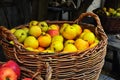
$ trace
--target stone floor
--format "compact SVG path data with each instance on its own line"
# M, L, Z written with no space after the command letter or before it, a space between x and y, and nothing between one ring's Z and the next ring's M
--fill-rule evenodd
M102 74L100 74L100 76L98 80L115 80L115 79L109 76Z

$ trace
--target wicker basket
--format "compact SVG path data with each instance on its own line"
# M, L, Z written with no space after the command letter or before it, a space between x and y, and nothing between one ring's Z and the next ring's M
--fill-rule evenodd
M111 33L115 34L116 33L120 33L120 18L118 17L100 17L105 19L101 19L104 20L101 22L104 22L103 27L106 33Z
M112 14L109 16L107 16L105 10L104 12L103 8L98 8L92 11L94 12L94 13L98 15L101 21L101 23L103 27L105 32L111 34L113 34L120 33L120 17L116 16ZM107 10L108 10L108 9L107 8Z
M0 31L1 43L4 51L7 58L8 59L13 59L17 61L21 66L26 67L34 72L39 72L39 71L41 67L41 63L42 65L47 62L51 67L52 69L51 80L97 80L98 78L104 63L104 59L106 54L107 41L107 37L102 27L98 16L95 14L91 12L86 12L88 13L82 13L79 18L74 21L47 21L48 24L54 24L56 23L60 25L66 22L67 23L71 24L75 23L80 24L82 28L87 28L93 31L97 37L100 41L98 45L95 47L81 52L67 53L62 54L62 53L51 54L51 53L42 54L42 53L37 54L34 52L25 50L24 46L21 45L17 40L13 34L6 28L2 26L0 27ZM82 23L82 18L89 16L90 16L94 18L97 24L97 26L95 26L91 24ZM14 45L9 44L8 40L12 40L14 41ZM45 68L42 72L42 77L45 77ZM29 25L22 25L17 27L15 28L18 28L27 26ZM41 74L37 74L38 76Z

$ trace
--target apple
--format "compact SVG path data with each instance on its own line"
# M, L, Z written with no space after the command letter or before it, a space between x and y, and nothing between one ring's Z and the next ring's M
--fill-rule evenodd
M57 35L53 37L52 38L52 42L56 41L60 41L63 42L64 40L63 36L61 35Z
M63 30L62 32L62 36L66 39L71 39L71 40L76 38L77 34L77 32L76 28L70 25L67 25Z
M21 71L21 70L19 66L15 61L11 60L8 61L2 65L2 69L4 67L9 67L10 68L16 73L17 77L20 77Z
M17 29L14 33L14 34L20 43L22 43L25 39L27 37L27 33L23 30L21 29Z
M83 35L82 39L86 41L90 44L94 43L95 39L95 34L92 32L87 32Z
M32 80L32 78L23 78L25 79L21 79L24 80Z
M59 52L63 50L64 47L63 42L59 41L55 41L51 43L50 48L51 50L55 52Z
M32 21L31 20L29 24L30 28L31 26L35 26L38 25L38 21L34 20L33 20Z
M29 34L33 36L38 37L41 35L41 31L42 32L40 27L38 26L31 26L29 30Z
M59 25L55 24L51 24L49 27L49 30L59 30Z
M21 29L23 29L27 34L29 32L29 28L25 27Z
M59 31L57 30L48 30L48 35L49 33L51 37L58 35L59 35Z
M62 24L62 25L60 29L60 34L62 34L63 30L68 26L70 26L70 24L66 23Z
M78 24L72 24L72 26L76 28L77 36L78 36L82 33L82 29L80 25Z
M118 17L120 17L120 12L117 12L116 15Z
M39 46L46 48L47 47L51 44L51 36L47 33L43 32L41 35L41 36L38 37Z
M40 21L42 22L38 22L40 23L38 24L43 32L47 32L48 30L48 26L47 22L43 21Z
M17 30L14 28L13 28L9 30L11 31L9 32L13 33Z
M28 36L24 41L23 45L26 47L30 47L34 49L38 48L39 44L38 40L33 36Z
M17 80L17 75L12 68L6 67L2 67L0 70L0 80Z

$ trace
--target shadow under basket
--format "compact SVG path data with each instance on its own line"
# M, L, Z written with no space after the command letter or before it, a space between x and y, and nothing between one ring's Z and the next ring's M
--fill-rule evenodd
M62 25L63 23L67 23L71 24L76 23L80 25L83 29L87 28L94 32L94 33L100 41L98 45L93 48L91 48L87 50L80 52L82 51L67 53L53 53L55 54L48 53L42 54L44 53L38 53L31 51L27 51L22 44L18 42L16 38L8 29L3 26L0 27L0 41L2 45L3 49L7 59L12 59L16 61L23 67L25 67L36 73L35 75L36 77L40 75L46 80L84 80L98 80L102 68L104 64L104 60L106 53L107 41L107 37L104 31L98 16L95 14L91 12L86 12L88 13L82 13L79 17L79 18L74 21L47 21L48 24L55 24ZM97 24L97 26L91 25L93 24L82 23L82 18L89 16L90 16L94 18ZM43 67L46 63L49 64L50 68L44 68L40 73L41 67L42 65ZM28 27L28 25L21 25L17 27L16 28ZM8 42L11 40L14 41L14 45L12 45Z

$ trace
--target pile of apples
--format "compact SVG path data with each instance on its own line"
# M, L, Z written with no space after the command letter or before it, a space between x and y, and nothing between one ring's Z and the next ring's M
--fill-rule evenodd
M30 20L29 27L24 27L19 29L13 28L10 30L18 40L25 48L26 49L30 51L33 51L45 53L65 53L72 52L83 51L87 49L95 47L99 42L98 38L95 35L90 29L82 29L82 27L80 25L76 24L62 23L64 24L49 24L45 21L33 21L35 20L31 21ZM13 41L10 41L10 43L14 45Z
M5 64L0 65L0 80L16 80L20 79L21 71L20 67L15 61L11 60L8 61L4 63ZM21 80L32 80L32 78L30 78L25 77L25 78Z
M111 8L108 8L104 7L103 9L107 16L109 16L120 17L120 8L115 9L110 7Z

